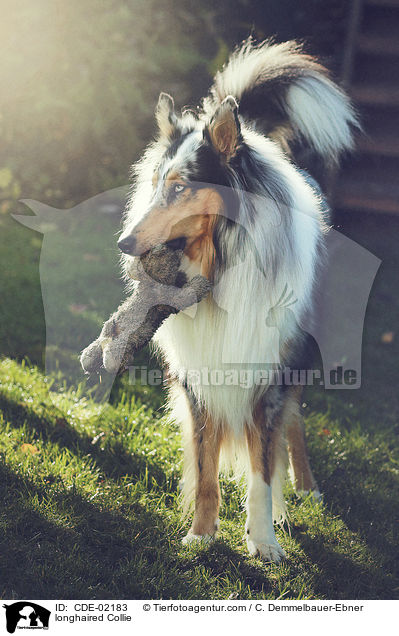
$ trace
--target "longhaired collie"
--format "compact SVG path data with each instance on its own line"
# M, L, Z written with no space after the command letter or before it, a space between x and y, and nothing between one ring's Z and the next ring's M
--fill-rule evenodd
M173 98L162 92L155 112L159 133L134 169L135 187L127 208L120 243L125 271L131 267L131 259L162 242L184 251L182 267L189 277L201 273L213 282L213 291L195 307L167 318L154 338L168 369L175 417L181 422L186 440L182 489L185 506L194 503L193 521L184 543L214 538L219 526L219 457L222 450L238 449L245 454L248 479L246 541L251 556L257 554L268 561L278 562L286 555L276 538L273 522L285 518L285 509L282 489L288 466L297 492L320 494L308 460L302 420L300 386L284 381L281 369L301 369L307 344L299 323L312 314L314 286L322 266L326 221L325 206L319 186L297 162L298 150L306 150L326 165L336 163L341 152L351 148L353 128L357 126L356 116L347 96L329 77L326 70L295 42L255 44L249 39L232 55L198 109L175 112Z

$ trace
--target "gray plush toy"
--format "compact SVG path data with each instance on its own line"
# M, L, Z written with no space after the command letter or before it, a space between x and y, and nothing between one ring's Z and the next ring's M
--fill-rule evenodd
M173 313L177 313L202 300L211 289L211 284L205 277L196 276L188 282L186 275L179 269L183 251L173 250L165 245L159 245L134 261L129 275L139 283L132 295L124 301L118 309L105 323L99 337L83 351L80 358L81 364L85 372L99 372L103 367L110 373L116 373L130 364L135 354L147 344L164 320Z

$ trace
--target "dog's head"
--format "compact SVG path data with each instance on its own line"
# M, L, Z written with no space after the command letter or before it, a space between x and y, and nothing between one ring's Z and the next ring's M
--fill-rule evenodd
M226 192L231 191L232 165L242 143L237 104L233 97L227 97L217 109L210 120L199 118L188 110L180 116L176 115L171 96L161 93L156 111L156 115L159 131L159 139L151 155L152 168L151 189L144 208L136 211L134 197L125 230L119 239L118 246L125 254L138 255L145 253L156 244L163 243L184 250L188 258L199 263L205 275L214 259L214 230L219 216L226 207Z

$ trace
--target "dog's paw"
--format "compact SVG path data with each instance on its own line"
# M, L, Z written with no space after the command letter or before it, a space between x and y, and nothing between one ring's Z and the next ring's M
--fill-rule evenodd
M281 560L286 558L286 554L282 547L275 541L271 543L255 541L247 537L246 541L248 550L251 556L258 556L267 562L279 563Z
M215 535L206 534L204 535L199 535L189 532L182 540L182 544L186 546L195 545L206 545L210 543L215 539Z

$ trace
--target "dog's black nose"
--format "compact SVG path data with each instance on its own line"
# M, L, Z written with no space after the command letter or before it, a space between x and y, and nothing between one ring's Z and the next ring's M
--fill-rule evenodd
M130 236L123 239L119 240L117 244L119 248L123 253L132 255L134 251L136 243L136 240L134 236Z

